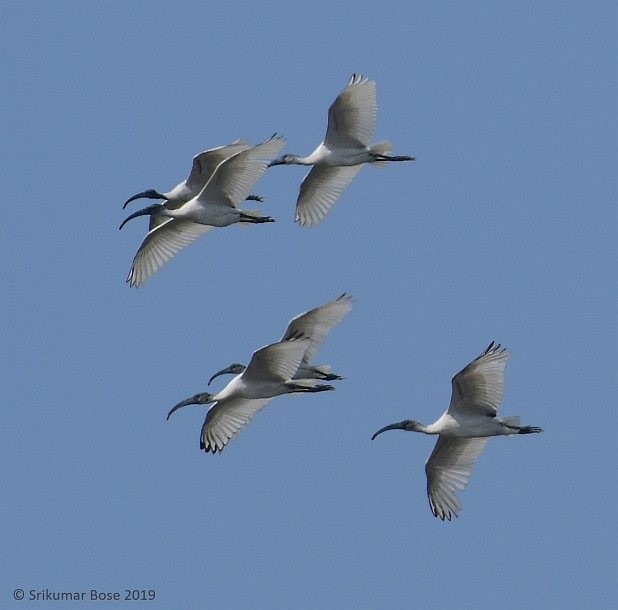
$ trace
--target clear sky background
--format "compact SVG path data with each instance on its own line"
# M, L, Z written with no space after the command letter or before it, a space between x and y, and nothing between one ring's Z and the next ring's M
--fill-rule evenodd
M0 4L2 245L2 473L1 608L47 607L49 602L13 601L13 589L63 591L156 589L156 600L139 606L164 609L609 608L616 598L616 441L617 301L616 102L617 10L614 2L183 2L19 2ZM257 143L277 131L287 138L286 152L308 154L323 138L328 107L355 71L378 82L377 139L391 139L394 153L417 155L417 162L361 170L320 227L303 230L293 223L294 204L305 167L269 169L253 190L266 198L260 209L277 223L216 230L182 252L137 291L124 283L132 258L146 231L147 219L134 220L119 232L125 198L149 186L166 192L186 176L194 153L243 137ZM330 335L316 358L348 377L332 393L276 398L219 456L199 452L199 435L206 407L192 406L165 421L168 408L206 386L210 374L279 338L291 317L346 292L355 295L354 309ZM473 472L459 519L447 524L432 517L425 494L424 465L435 439L397 431L369 441L377 428L409 417L429 424L449 405L451 377L495 339L511 349L501 412L545 429L542 435L491 439Z

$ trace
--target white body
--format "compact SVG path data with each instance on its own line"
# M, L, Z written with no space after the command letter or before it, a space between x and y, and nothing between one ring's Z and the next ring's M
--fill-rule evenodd
M316 351L332 328L349 312L352 306L352 296L344 293L335 299L323 305L316 307L293 318L289 323L280 341L282 342L291 340L297 337L302 337L308 340L306 344L306 349L299 367L293 376L294 380L303 379L334 380L343 378L332 372L330 365L316 365L309 362L314 358ZM237 374L245 369L245 366L239 363L235 363L212 376L209 384L216 377L222 374L233 373Z
M540 428L520 425L517 417L497 418L497 410L502 398L506 363L510 353L492 342L484 352L453 377L451 402L446 412L432 424L423 425L413 420L408 420L382 428L373 438L385 430L402 429L440 436L425 466L427 478L427 491L430 507L434 515L444 520L458 515L460 503L454 492L465 489L477 458L490 436L521 434L541 432Z
M385 161L411 160L411 157L384 157L391 147L387 140L371 144L375 126L377 110L376 93L376 84L361 75L352 75L347 85L329 108L327 132L323 142L308 156L285 155L277 164L289 164L312 165L313 167L302 181L296 207L295 220L302 226L314 226L320 223L363 164L368 163L381 166Z
M237 398L250 399L271 398L283 394L290 393L288 383L296 372L309 343L309 339L300 339L296 340L274 343L259 349L254 353L249 364L243 373L236 376L220 391L212 396L212 400L221 403Z
M200 447L208 452L222 451L229 441L233 437L249 423L256 413L264 407L273 397L284 394L300 392L316 392L333 389L333 386L319 385L313 380L291 381L296 372L308 347L309 339L294 339L268 345L255 351L245 371L235 377L219 392L214 395L203 393L181 402L173 408L168 416L177 409L188 404L199 404L214 403L207 413L201 432Z
M219 164L230 157L238 153L251 147L249 142L242 140L236 140L230 144L206 150L200 153L193 158L191 171L186 179L178 184L168 192L163 194L166 199L174 203L183 203L198 195L211 177Z
M151 212L151 229L144 239L134 258L127 280L131 286L140 286L162 265L170 259L181 249L216 227L222 227L243 221L243 218L254 217L257 221L259 216L257 210L241 210L236 206L245 200L254 184L264 172L268 164L284 145L284 139L274 137L261 144L240 150L220 163L198 195L183 203L176 203L169 201L164 204L153 207Z

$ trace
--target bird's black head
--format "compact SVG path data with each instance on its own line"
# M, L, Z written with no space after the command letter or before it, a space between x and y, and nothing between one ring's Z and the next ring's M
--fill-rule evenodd
M192 396L187 404L196 404L200 405L205 404L211 402L212 394L207 392L201 392Z
M194 394L194 395L178 403L168 412L167 419L169 419L172 414L179 409L186 406L194 404L200 405L205 404L212 402L212 394L205 392Z
M276 166L277 165L290 164L294 163L295 157L294 155L290 154L286 154L284 155L278 159L274 160L269 163L268 167Z
M233 374L237 375L243 373L247 367L243 364L239 363L234 363L229 366L219 371L212 376L207 384L210 385L213 380L217 377L221 375L228 374Z
M384 427L379 430L373 435L371 440L373 440L380 434L386 431L399 429L407 431L414 431L418 430L419 424L416 420L404 420L403 421L391 424Z
M153 204L128 216L120 225L119 230L122 229L125 224L130 220L137 217L144 215L152 215L158 213L164 206L164 204Z
M130 202L140 198L161 199L166 200L166 197L164 195L153 189L149 189L142 192L136 194L129 198L123 205L123 210Z

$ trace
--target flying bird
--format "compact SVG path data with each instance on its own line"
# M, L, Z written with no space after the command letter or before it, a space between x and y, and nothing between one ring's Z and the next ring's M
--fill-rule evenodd
M292 380L309 346L310 340L299 335L286 340L271 344L261 348L254 352L248 366L243 372L232 379L222 390L215 394L204 392L196 394L178 403L168 412L167 419L180 408L192 404L213 404L208 411L201 431L200 448L208 452L221 452L230 440L248 424L257 412L262 409L274 396L292 393L312 393L333 390L333 385L319 384L313 379Z
M197 196L183 203L168 201L162 204L153 204L128 216L119 227L121 229L131 219L144 215L150 215L150 228L134 258L126 281L132 286L140 286L165 263L181 249L216 227L222 227L237 223L261 223L274 222L273 218L260 216L257 210L238 209L237 205L247 198L249 191L265 170L269 162L283 148L284 140L276 135L263 143L241 150L220 163L206 184Z
M297 200L295 220L302 226L314 226L320 223L363 164L368 163L380 166L389 161L408 161L416 158L408 156L391 156L387 154L391 149L391 143L385 140L371 145L375 126L377 109L376 96L376 83L360 75L353 74L347 85L330 106L325 140L307 157L287 154L272 162L269 166L296 164L313 166L301 183L299 195Z
M344 293L335 299L296 316L290 321L286 330L280 341L287 341L296 336L301 335L308 339L307 346L300 365L292 379L316 379L326 381L340 380L344 378L332 371L330 365L318 365L310 363L319 347L332 328L342 320L352 307L352 299L351 295ZM218 376L229 373L240 374L245 370L246 366L240 363L234 363L216 373L209 379L208 386Z
M230 144L206 150L198 154L193 158L192 167L188 177L166 193L161 193L151 188L132 196L123 204L123 209L131 202L139 198L160 199L179 204L183 203L198 195L210 178L219 164L233 155L251 147L250 143L244 140L236 140ZM261 197L257 195L248 195L247 200L263 201Z
M455 492L465 489L475 462L490 436L538 433L543 432L540 427L520 425L518 417L497 418L497 410L502 398L506 361L510 354L506 349L492 342L484 352L453 377L451 402L446 412L432 424L425 425L413 420L406 420L383 427L372 436L372 440L385 431L399 429L427 434L439 435L435 446L425 466L429 504L433 515L443 520L458 516L460 504Z

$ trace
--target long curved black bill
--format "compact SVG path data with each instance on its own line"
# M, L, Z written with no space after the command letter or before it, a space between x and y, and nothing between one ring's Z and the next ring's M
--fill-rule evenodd
M148 189L148 190L138 193L129 198L123 205L124 210L128 204L133 201L137 199L143 198L156 199L165 199L165 196L152 189Z
M208 382L209 386L213 380L219 376L227 374L230 374L235 372L233 366L234 365L227 367L219 371L212 376Z
M120 231L126 223L130 220L143 215L150 215L156 212L156 210L160 208L162 204L154 204L149 206L130 215L123 221L119 227Z
M371 440L374 440L377 436L386 431L398 429L405 429L403 425L399 422L398 423L394 423L386 426L377 431L371 438Z
M170 417L174 412L183 407L194 404L198 404L196 401L194 396L192 397L184 400L178 403L169 411L167 415L166 420L169 420Z

